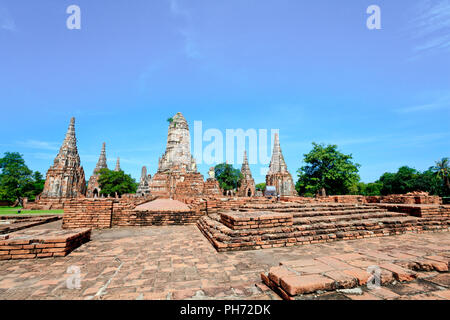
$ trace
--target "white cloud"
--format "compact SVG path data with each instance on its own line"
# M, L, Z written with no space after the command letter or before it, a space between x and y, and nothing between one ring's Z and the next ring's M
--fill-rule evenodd
M178 0L169 0L170 7L170 11L173 16L179 18L183 20L186 26L177 30L184 39L184 52L187 57L193 59L198 59L202 57L202 55L199 50L196 39L196 33L193 28L192 23L192 17L191 12L187 9L181 6Z
M28 139L30 140L16 142L18 143L15 144L21 147L33 149L48 150L59 150L59 144L55 142L51 142L35 140Z
M407 113L432 111L440 109L446 109L450 107L450 95L444 95L438 98L433 98L431 99L432 101L428 103L410 106L408 107L398 109L394 110L398 113Z
M11 15L7 9L3 7L0 7L0 29L8 31L16 31L17 29L15 22Z
M411 14L414 18L410 20L408 31L411 36L417 43L412 50L414 54L413 59L417 58L424 54L427 54L443 52L450 52L450 0L422 0L413 7Z

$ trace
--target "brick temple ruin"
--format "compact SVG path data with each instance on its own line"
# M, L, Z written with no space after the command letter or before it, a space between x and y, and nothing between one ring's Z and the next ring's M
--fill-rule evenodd
M211 168L207 179L198 171L196 162L191 153L189 125L181 113L177 113L170 121L165 152L159 159L157 172L153 176L147 172L147 168L143 165L137 193L115 197L101 197L98 181L99 171L107 166L106 147L103 143L98 162L86 188L83 171L77 149L75 133L75 120L72 118L61 149L48 172L44 191L36 203L27 203L30 208L64 208L63 229L97 228L101 229L125 226L141 226L187 224L195 224L217 251L251 250L385 236L411 232L448 231L450 206L442 204L441 198L422 193L376 197L354 196L317 196L313 198L298 197L292 177L289 172L282 153L279 136L275 135L272 157L266 179L267 186L274 186L278 197L264 197L257 193L246 153L244 153L241 171L243 178L235 196L225 196ZM117 159L115 171L120 171L120 160Z
M99 159L95 168L92 175L88 181L87 192L86 196L92 198L96 198L100 196L100 192L101 190L98 179L99 179L100 174L100 170L104 169L108 169L107 163L106 152L106 143L103 143Z
M450 218L450 205L443 205L441 198L420 192L383 196L362 196L358 195L302 197L297 195L293 179L284 159L278 134L274 138L274 146L266 181L276 195L264 197L261 192L257 192L246 152L242 155L241 182L234 195L225 195L215 176L214 168L210 168L207 179L198 171L196 162L190 151L190 135L188 123L180 112L171 119L168 130L166 150L159 160L157 172L152 176L143 165L137 193L113 197L102 196L98 180L100 170L107 167L106 143L102 145L99 160L87 184L78 152L75 131L75 119L72 118L61 148L47 174L44 190L35 203L25 201L24 209L64 209L64 216L6 216L0 218L0 260L8 260L65 257L81 246L73 255L83 255L90 262L96 250L107 250L108 261L111 253L126 252L137 241L155 241L159 235L183 230L179 238L169 237L156 244L158 251L165 242L178 239L176 243L169 242L152 263L160 264L167 250L184 245L184 251L197 260L197 255L190 252L191 248L202 245L201 255L210 244L219 258L222 252L268 249L267 255L277 256L270 248L285 248L276 251L287 251L287 256L296 255L296 260L275 259L275 264L261 273L258 260L258 271L237 271L244 263L231 262L232 266L216 269L218 279L231 267L235 278L242 279L254 274L253 286L285 300L304 299L305 295L324 294L342 289L360 290L369 280L368 266L379 265L381 272L381 285L386 286L413 281L417 278L447 276L450 263L446 244L429 245L427 250L411 250L410 243L400 244L398 238L386 239L380 237L399 235L416 241L432 236L442 240L441 233L449 232ZM106 243L95 236L93 245L83 245L91 240L91 233L116 233L121 234L134 233L136 238L118 239L110 249L105 249ZM45 224L62 219L62 228L58 226L47 229ZM319 255L304 256L319 249L316 244L327 244ZM385 243L386 253L372 249L378 243ZM332 242L353 240L344 245L333 246ZM122 171L118 157L114 171ZM139 227L154 226L140 233ZM145 290L160 290L150 284ZM209 271L211 255L205 260ZM349 254L348 247L360 249ZM440 296L446 291L436 291ZM179 227L158 228L175 225ZM264 250L258 259L266 254ZM179 253L175 259L182 259ZM252 255L238 255L242 258ZM199 292L199 287L191 292Z
M75 131L75 118L71 118L69 126L66 135L59 152L55 159L53 164L47 172L44 190L38 198L38 208L48 209L46 208L63 209L65 200L83 197L86 193L86 185L84 169L81 165L80 157L78 153L76 136ZM27 204L25 201L24 207L25 209Z
M269 171L266 177L266 186L275 186L278 195L283 196L293 196L297 195L292 177L288 170L282 153L278 134L275 134L274 148L273 149L272 158L269 167Z

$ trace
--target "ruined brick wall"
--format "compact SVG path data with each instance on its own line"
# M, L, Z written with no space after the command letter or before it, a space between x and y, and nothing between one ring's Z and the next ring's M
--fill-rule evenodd
M128 221L130 220L131 210L137 206L144 203L154 200L155 198L154 196L148 195L141 197L134 197L133 195L129 195L123 197L119 199L115 199L113 203L112 216L111 222L112 226L122 226L127 225Z
M156 173L149 184L149 188L152 195L157 196L164 197L168 198L176 195L181 196L203 196L204 184L203 176L199 173L167 172L169 173Z
M399 212L407 214L411 216L420 217L441 217L446 218L450 217L450 205L428 205L406 204L395 204L381 203L375 206L382 208L389 210L387 211Z
M407 195L391 195L380 197L380 203L390 203L411 204L442 204L442 200L441 198L437 196L421 195L411 195L405 194Z
M177 200L186 204L190 207L192 211L197 212L203 214L201 215L207 214L207 200L197 197L187 197L175 196L173 200Z
M65 203L62 227L67 229L87 227L90 228L95 228L99 229L110 228L112 224L112 218L113 206L115 199L110 199L76 199L70 200Z
M203 196L208 197L213 196L218 196L222 195L222 190L220 189L219 182L215 179L208 179L204 184L203 192Z
M206 202L204 199L197 197L184 197L179 195L174 197L174 199L185 203L190 207L190 211L182 212L178 211L170 212L172 211L156 212L134 211L134 208L139 205L155 199L155 197L149 196L145 198L122 199L114 203L113 216L113 226L141 226L164 225L174 225L195 224L200 217L206 214Z
M176 179L177 181L175 184L175 192L171 195L191 197L195 196L202 197L204 188L204 183L203 176L199 173L190 173Z
M63 257L67 255L75 249L90 240L91 233L91 229L78 229L73 232L63 231L50 231L50 233L40 234L35 230L16 233L11 236L0 236L0 260L31 259L38 258Z
M421 195L409 195L408 194L404 195L373 196L349 195L337 195L331 196L310 198L300 197L281 197L281 200L286 202L317 203L331 203L358 204L376 203L407 204L433 204L437 205L442 204L442 198L437 196Z
M306 204L311 203L326 202L330 202L330 200L325 201L325 199L320 199L309 197L294 196L290 196L288 197L280 197L280 201L285 202L289 202Z
M342 203L349 204L353 204L357 203L361 204L366 203L366 201L365 196L355 195L338 195L336 196L324 197L327 198L332 201L327 201L329 202ZM322 199L326 201L328 199Z
M168 225L178 225L195 224L200 217L204 214L200 212L191 211L183 212L177 211L173 212L169 211L159 212L155 212L135 211L131 209L123 211L121 215L122 219L117 220L119 226L151 226L155 225L159 226Z
M206 205L208 214L215 213L222 211L226 211L236 209L248 203L274 203L277 199L269 199L262 197L261 198L255 197L244 198L242 197L234 197L230 198L226 197L213 197L205 199L207 203Z
M42 198L35 202L31 202L27 200L29 199L24 199L23 204L23 209L28 210L59 210L64 209L65 204L68 200L69 201L73 200L73 198L68 199L66 198Z
M107 228L114 226L142 226L159 225L182 224L193 224L202 216L206 214L206 201L200 198L183 198L183 200L192 209L187 212L167 212L149 213L135 212L134 208L141 204L154 200L155 196L136 197L132 195L128 195L121 198L73 199L67 201L64 209L63 224L63 228L70 229L74 228L87 227L100 229Z

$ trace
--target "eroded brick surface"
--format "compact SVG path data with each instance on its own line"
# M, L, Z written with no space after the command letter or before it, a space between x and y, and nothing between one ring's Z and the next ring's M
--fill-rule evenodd
M389 263L399 263L399 254L403 253L417 257L433 257L450 258L450 241L448 233L408 234L388 237L314 244L310 245L241 252L217 252L195 226L172 226L168 227L127 227L93 231L92 240L65 257L27 260L0 261L0 299L281 299L278 294L262 285L261 276L282 261L291 267L297 265L309 266L329 263L337 267L345 266L335 261L350 265L367 260L371 264L386 263L386 260L364 254L368 251L395 255ZM418 299L426 298L445 299L450 288L449 273L417 271L422 277L411 282L386 285L380 294L363 286L362 291L354 292L337 291L308 294L296 298L303 299ZM81 267L81 289L67 289L67 281L75 274L66 272L71 265ZM55 222L38 228L60 228L60 222ZM316 260L321 257L333 258ZM340 274L330 274L331 278ZM410 290L402 288L407 285Z

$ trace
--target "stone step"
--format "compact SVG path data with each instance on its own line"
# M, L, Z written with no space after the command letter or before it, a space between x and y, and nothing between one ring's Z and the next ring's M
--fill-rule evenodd
M339 225L331 224L312 225L310 230L295 231L288 228L268 228L264 230L232 230L225 226L220 224L220 222L209 217L200 218L198 225L200 229L219 251L244 250L248 250L275 247L289 246L299 244L303 244L355 239L401 234L410 231L415 231L420 232L424 230L442 230L443 228L436 225L428 227L423 227L413 224L411 219L386 219L378 221L364 222L365 226L349 225L343 227Z
M323 216L301 217L294 217L294 225L310 224L326 222L349 221L353 220L372 219L385 218L390 217L394 218L401 217L407 217L407 215L401 213L389 212L372 212L374 213L351 214L342 215L334 216L329 216L325 215Z
M253 250L258 249L284 247L305 244L324 243L333 241L358 239L394 235L401 234L415 229L401 228L386 228L374 231L362 230L342 232L337 232L333 234L318 234L296 238L281 234L265 234L259 237L254 237L248 236L244 237L232 238L226 236L220 233L219 231L202 226L200 221L199 228L207 238L219 252L230 251ZM421 231L420 229L415 231Z
M262 211L266 211L280 213L291 213L295 216L305 216L328 215L341 215L349 213L355 213L355 214L359 213L380 212L388 212L388 210L384 209L369 207L354 207L350 208L342 208L336 209L322 208L318 208L314 210L296 209L265 209L267 208L255 209L243 208L235 209L232 211L249 212L247 213Z
M277 238L281 235L288 236L300 237L320 235L328 235L335 234L339 232L366 231L373 231L374 234L381 233L385 229L402 229L407 231L412 228L428 230L437 229L442 229L448 227L448 221L424 221L411 217L404 217L394 218L390 217L384 218L342 222L328 223L323 222L319 223L299 225L295 225L291 228L269 228L257 229L233 230L222 224L218 217L213 218L209 217L206 220L212 228L215 228L228 237L255 236L260 236L270 238Z
M306 217L327 216L353 215L365 214L376 213L385 213L389 212L387 210L371 209L357 209L353 210L331 211L320 211L298 212L292 212L294 217L295 218Z
M303 244L365 238L401 234L407 232L440 231L449 231L450 220L441 217L437 218L430 217L424 218L411 217L406 214L370 208L366 213L360 209L352 211L318 211L316 215L295 217L292 225L282 225L272 224L255 226L251 224L230 228L222 222L220 214L206 216L200 219L197 225L218 251L248 250L266 248L288 246ZM246 218L246 212L236 214ZM252 212L248 212L250 221ZM256 211L256 216L262 212Z
M247 210L251 211L252 210L268 210L272 211L276 210L287 211L326 211L354 209L372 209L377 207L372 206L360 205L317 205L311 206L299 205L295 206L275 205L244 205L235 210L243 210L241 211Z

